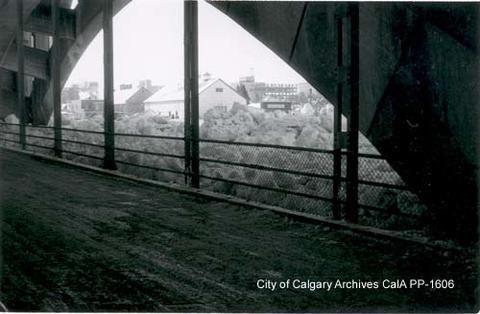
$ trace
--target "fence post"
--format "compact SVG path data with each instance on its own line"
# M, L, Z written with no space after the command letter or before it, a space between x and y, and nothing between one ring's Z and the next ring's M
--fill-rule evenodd
M349 3L349 19L350 23L349 34L349 50L350 62L349 80L350 94L349 105L347 163L347 196L346 219L352 222L358 222L358 144L359 122L359 3Z
M55 156L61 158L62 156L62 137L61 94L61 89L60 74L61 62L59 54L59 27L60 29L59 20L59 0L51 0L51 9L53 37L51 72L53 99L54 142L54 152Z
M189 24L191 19L188 1L185 0L184 3L184 148L185 162L184 166L185 172L185 184L188 185L190 181L189 178L192 173L191 168L191 106L190 89L191 91L190 82L190 64L191 56Z
M337 5L335 16L335 25L337 41L337 103L334 109L334 121L333 135L334 139L333 162L333 206L332 211L334 219L341 219L341 201L339 195L341 187L341 179L342 173L341 169L342 161L341 151L343 147L342 120L342 112L344 88L343 89L344 80L340 75L343 71L344 64L343 59L343 42L344 38L343 33L344 29L343 25L345 16L343 8L344 4Z
M113 17L112 6L112 0L103 0L103 14L104 58L104 143L105 147L104 162L104 168L112 170L117 169L115 162L115 149L114 126L114 79L113 72L114 74L113 61L113 32L112 21Z
M185 121L189 120L188 125L189 129L187 131L187 121L186 124L186 131L185 135L186 143L186 147L190 142L189 149L189 157L188 155L190 169L191 177L191 186L195 188L199 188L199 109L198 86L198 5L197 1L192 1L186 0L184 3L184 19L185 65L185 77L188 77L188 82L185 86L185 96L189 98L185 100L185 113L190 115L185 117Z
M22 149L26 149L26 119L25 92L24 57L24 34L23 11L23 0L16 0L17 26L16 38L17 58L17 92L19 111L19 123L20 121L19 139Z

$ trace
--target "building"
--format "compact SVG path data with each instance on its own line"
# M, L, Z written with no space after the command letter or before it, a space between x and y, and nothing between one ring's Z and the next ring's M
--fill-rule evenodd
M82 99L81 102L81 108L84 112L87 118L98 114L102 114L103 112L104 101L103 100L93 99Z
M262 82L256 82L253 74L248 76L240 77L238 84L238 86L244 86L250 100L250 101L255 103L264 101L267 98L273 97L278 100L289 101L293 103L297 102L297 97L298 93L297 89L297 85L293 84L273 84Z
M131 88L115 90L114 93L114 111L116 117L145 111L144 106L144 101L151 96L152 96L153 92L143 87L138 87L136 88ZM81 108L87 116L90 116L103 113L104 101L95 99L83 99L81 102ZM125 88L126 84L122 86Z
M138 87L142 87L147 89L153 92L154 92L161 88L161 86L153 85L152 81L150 79L146 79L144 80L140 80L138 83Z
M199 114L201 118L205 112L213 108L220 108L226 112L236 103L247 105L246 99L242 96L233 88L220 78L213 79L208 76L199 82ZM184 116L184 89L182 87L170 89L160 90L145 101L145 110L158 113L162 116L177 119L183 120Z
M119 88L121 89L119 90L123 90L132 89L133 88L133 84L125 83L121 84L120 84Z
M313 86L306 82L302 82L304 83L299 83L296 85L298 94L299 100L301 103L312 102L312 99L322 99L323 97Z
M71 100L69 103L62 104L62 116L67 117L73 119L83 119L85 116L85 112L82 108L82 101L79 99L75 100Z
M247 83L243 83L250 99L253 102L261 102L265 96L266 90L266 85L268 84L261 82L245 82Z
M294 84L266 84L265 89L265 93L264 97L271 97L275 98L279 100L290 102L296 102L297 100L297 86Z
M68 103L74 100L94 99L98 99L99 91L99 82L83 82L81 83L76 83L69 86L64 87L62 91L62 100L64 103Z
M255 83L255 79L254 75L247 75L249 76L240 77L239 82L240 84Z
M100 108L99 111L103 113L103 101L98 99L99 86L98 82L81 82L83 83L76 84L66 87L62 90L62 116L74 119L83 119L88 114L96 112L96 108Z
M126 114L126 115L135 113L144 112L144 101L154 94L148 89L144 87L138 87L136 88L121 89L114 92L115 112L121 114Z
M293 109L293 105L291 101L279 99L275 97L267 97L261 102L260 107L262 109L266 112L281 111L288 113L290 113Z
M80 85L80 90L81 92L85 92L89 94L90 99L98 99L99 93L99 83L95 81L87 81Z

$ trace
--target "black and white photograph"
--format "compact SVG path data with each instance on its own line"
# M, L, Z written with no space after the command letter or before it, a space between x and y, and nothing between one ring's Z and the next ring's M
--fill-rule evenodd
M86 0L0 0L0 312L198 313L478 313L480 309L479 245L480 53L480 2L380 1Z

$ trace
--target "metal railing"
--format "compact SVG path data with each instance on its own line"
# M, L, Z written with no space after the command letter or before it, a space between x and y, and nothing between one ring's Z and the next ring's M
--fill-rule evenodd
M345 170L346 166L345 153L342 153L341 192L336 196L333 190L333 182L335 178L333 171L334 151L330 150L254 143L231 142L206 139L201 139L200 157L201 167L200 177L207 180L222 182L223 186L217 186L217 190L224 193L246 195L250 193L236 191L233 186L241 186L262 191L275 192L272 194L266 193L266 203L278 203L287 207L288 202L279 200L291 196L296 196L313 200L310 204L301 202L305 208L313 207L316 214L333 216L333 206L338 203L342 210L341 217L345 217L345 184L347 180ZM402 193L408 193L414 196L400 178L381 156L372 154L359 154L359 191L360 200L356 206L364 211L370 211L412 219L421 219L421 213L403 211L395 195ZM252 200L260 200L264 197L252 191L249 196ZM375 196L365 192L365 188L377 191ZM379 172L378 167L387 168L391 171ZM319 212L318 207L324 208ZM209 188L208 184L202 186ZM219 152L223 149L225 153Z
M205 139L199 139L199 161L200 167L198 175L201 188L235 196L253 201L282 206L290 209L332 217L335 206L340 209L340 218L346 218L346 152L341 153L341 172L334 174L334 150L266 144ZM117 146L113 147L116 153L115 159L120 171L158 180L180 183L186 183L194 174L185 166L184 137L172 136L119 133L113 133ZM393 216L411 221L420 221L422 217L422 210L411 210L411 206L402 206L402 202L415 203L417 207L421 205L414 195L380 155L358 153L359 162L358 179L359 199L357 206L360 211L359 222L368 224L372 223L377 224L382 214L386 220ZM96 166L103 166L104 154L103 132L99 131L67 128L63 127L62 148L63 158L70 159ZM26 149L54 155L54 127L34 126L26 125ZM8 147L20 145L19 124L0 123L0 143ZM335 193L333 183L336 179L340 181L339 191Z
M94 161L84 160L79 161L96 166L103 166L99 161L103 161L104 157L102 154L105 147L103 140L104 132L91 130L75 129L62 127L61 130L64 131L61 142L68 145L63 145L61 151L65 159L76 159L69 155L83 157ZM40 153L44 153L47 149L47 153L53 155L54 145L54 137L53 132L55 128L47 126L38 126L26 125L26 140L25 144L26 148L40 148ZM184 160L185 156L181 154L174 154L166 152L160 152L122 147L114 147L115 151L122 152L116 156L128 159L130 154L155 156L155 157L170 158ZM117 158L115 161L117 164L158 171L173 173L181 175L190 175L182 170L174 169L139 163ZM5 126L12 127L20 127L20 124L4 123L0 123L0 142L20 145L18 138L20 133L9 130L5 130ZM164 136L137 134L114 133L114 137L119 137L179 141L183 142L183 137ZM28 131L32 129L41 129L45 132L52 132L51 136L32 134ZM71 134L79 134L84 138L88 135L95 137L94 142L90 142L83 140L79 140L77 135ZM36 139L37 141L29 141L29 139ZM90 148L90 152L84 148L86 147ZM15 135L16 139L10 137ZM42 143L37 142L42 141Z

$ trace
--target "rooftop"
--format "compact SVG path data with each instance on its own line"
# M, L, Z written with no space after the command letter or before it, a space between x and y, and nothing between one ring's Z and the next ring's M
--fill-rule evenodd
M140 90L145 88L142 87L137 87L133 88L120 90L120 89L114 91L114 100L115 104L123 104L127 102L128 100L129 99L139 91Z
M183 85L181 86L164 88L158 91L148 98L144 103L162 102L169 101L184 101L184 89ZM213 84L218 81L220 81L229 86L226 82L219 78L211 78L207 80L199 80L199 94L200 94Z

